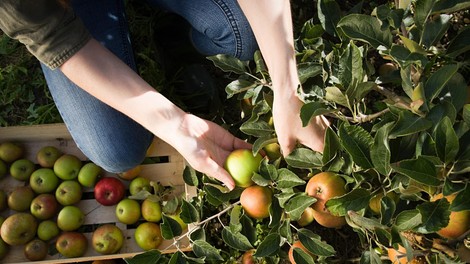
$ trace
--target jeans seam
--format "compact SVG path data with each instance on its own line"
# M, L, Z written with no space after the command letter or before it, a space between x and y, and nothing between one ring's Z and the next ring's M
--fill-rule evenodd
M126 23L127 18L126 17L125 10L122 5L123 5L123 1L119 0L117 0L116 3L118 15L120 18L122 15L122 19L118 19L119 26L118 28L120 36L122 41L123 47L123 53L124 57L122 58L126 64L130 67L135 70L137 70L137 67L135 61L130 53L129 49L130 48L125 45L130 45L132 50L132 44L128 38L129 30L128 26Z
M235 52L235 57L237 57L241 56L242 52L242 48L243 46L241 42L242 42L241 34L239 29L234 18L234 16L227 4L222 0L213 0L223 11L227 18L232 28L233 32L235 36L236 49Z

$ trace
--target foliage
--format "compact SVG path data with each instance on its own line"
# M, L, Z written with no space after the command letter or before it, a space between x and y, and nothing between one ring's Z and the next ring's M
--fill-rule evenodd
M188 168L184 176L187 183L199 187L199 195L187 204L182 217L196 226L187 234L173 233L176 242L181 236L189 236L193 243L193 253L176 253L172 258L190 263L217 262L232 263L247 250L256 249L254 256L269 264L285 261L288 248L296 239L300 239L306 248L317 256L316 262L340 262L381 263L386 257L387 249L403 244L409 257L419 256L432 263L460 261L456 249L466 241L466 234L454 239L441 238L436 232L446 226L451 212L470 210L468 184L470 169L470 111L468 83L469 70L468 53L469 48L468 27L454 29L451 18L460 12L468 12L468 1L435 1L427 0L387 2L366 13L363 1L346 11L334 0L321 0L317 2L317 15L303 24L296 40L297 57L300 81L299 94L305 103L300 117L305 125L313 116L326 115L332 124L326 135L324 153L315 152L299 145L296 150L284 159L264 160L253 178L256 184L270 187L275 193L268 220L255 220L246 216L238 203L240 188L230 192L211 179ZM257 152L276 140L275 130L270 122L273 95L270 86L269 75L260 53L256 53L254 63L242 61L227 56L219 55L208 58L220 69L238 77L226 86L227 96L246 103L243 109L244 120L239 128L254 145L253 151ZM327 242L330 238L320 232L316 223L300 228L296 222L305 208L317 201L305 194L305 185L309 178L318 171L331 171L337 173L347 181L348 194L327 201L327 207L333 215L346 216L347 226L332 232L335 237L352 230L360 241L359 254L341 255L338 250L339 245ZM384 195L381 201L380 215L374 214L369 207L369 201L376 195L391 192L400 197L396 200ZM440 193L458 195L452 203L431 198ZM296 263L309 263L312 259L296 250ZM391 72L379 74L380 66L387 63L393 66Z

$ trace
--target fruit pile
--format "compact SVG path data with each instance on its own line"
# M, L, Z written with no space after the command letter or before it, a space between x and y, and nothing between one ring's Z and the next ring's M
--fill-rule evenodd
M45 260L48 255L59 253L61 257L74 258L85 256L91 248L98 254L114 254L120 251L125 244L126 238L118 223L122 225L132 225L136 227L134 235L135 243L143 250L157 249L163 241L159 223L162 218L162 198L158 192L166 189L139 175L141 171L141 165L120 174L116 177L110 176L98 166L92 162L83 161L73 154L65 153L53 146L44 146L35 153L35 160L26 158L24 146L11 142L2 142L0 146L0 181L10 183L0 185L0 260L6 257L11 248L23 247L24 257L31 261ZM81 204L85 191L93 191L93 197L100 205L115 209L114 223L104 223L94 226L90 237L83 233L89 232L88 226L84 225L87 212L83 210ZM170 216L181 224L182 229L187 227L178 215Z

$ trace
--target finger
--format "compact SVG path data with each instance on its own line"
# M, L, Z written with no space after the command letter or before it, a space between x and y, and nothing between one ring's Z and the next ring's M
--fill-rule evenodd
M207 160L210 169L205 173L209 176L219 180L220 181L228 188L231 190L233 190L235 186L235 183L233 179L227 171L216 162L212 159Z
M294 138L290 138L286 140L280 140L279 138L279 143L282 155L284 156L282 157L287 157L295 148L297 144L296 139Z
M238 138L234 137L233 146L232 150L237 149L251 149L253 145L245 141Z

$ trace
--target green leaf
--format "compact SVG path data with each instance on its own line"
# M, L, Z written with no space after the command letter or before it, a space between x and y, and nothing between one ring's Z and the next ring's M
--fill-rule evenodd
M184 167L183 176L184 182L190 186L197 186L199 183L196 170L195 170L190 166L189 165Z
M181 252L178 251L173 254L172 255L168 264L183 264L188 263L186 259ZM154 262L141 262L144 263L156 263Z
M382 262L381 258L380 257L376 252L375 250L370 250L368 251L364 251L362 255L360 260L360 264L381 264Z
M281 207L278 199L274 198L272 201L270 207L269 205L269 210L270 220L268 226L269 228L273 228L279 225L279 224L281 220L284 216L284 211Z
M396 218L395 223L395 227L396 227L398 231L402 231L411 230L416 227L422 224L422 217L420 211L417 209L413 209L411 210L406 210L399 213Z
M386 176L390 174L391 170L390 164L391 154L388 137L392 124L391 122L384 125L378 129L376 134L374 138L374 142L370 149L371 160L375 169L381 174Z
M315 263L315 262L312 256L308 254L302 249L298 247L295 247L292 253L292 256L296 264L306 264Z
M237 79L228 84L225 89L228 98L229 98L236 94L247 91L248 90L257 87L257 84L254 82L248 80L242 79Z
M293 172L286 168L282 168L278 170L277 187L281 189L290 188L305 184L305 181L303 180L299 177Z
M217 55L206 57L214 63L214 65L223 71L228 72L232 72L238 74L242 74L246 72L248 68L247 67L247 62L244 62L234 57L228 55L222 54Z
M462 114L464 122L467 123L468 126L470 126L470 104L466 104L465 106L464 104L463 112Z
M257 248L255 254L253 254L253 256L261 258L265 257L272 256L277 252L278 252L280 248L281 238L279 234L275 233L270 233L272 234L267 235Z
M424 87L426 99L429 101L433 101L440 93L445 86L452 78L459 68L455 63L454 65L446 65L442 67L438 70L432 74L426 82Z
M437 174L435 166L432 162L420 156L416 159L412 159L400 161L398 164L392 164L392 169L399 173L404 175L418 182L429 185L434 186L439 186L441 182L437 177Z
M325 98L327 100L346 107L350 109L351 109L350 103L349 100L345 94L337 87L333 86L330 86L325 88L326 93Z
M294 196L297 194L289 190L289 192L286 192L278 193L274 195L278 200L281 207L281 208L285 208L286 203Z
M182 229L180 224L174 219L163 214L162 217L163 222L160 224L161 228L161 233L163 238L168 240L173 238L182 234Z
M413 114L408 111L400 111L399 116L397 121L390 132L389 137L393 139L399 137L401 137L414 134L419 132L424 131L432 127L432 122L426 119Z
M433 8L433 12L438 13L453 13L462 10L469 9L470 7L470 2L467 0L439 0L438 2L437 0Z
M332 36L336 36L337 35L336 31L336 27L341 17L341 11L339 6L336 1L332 0L320 0L317 5L317 9L318 17L323 28L326 32Z
M268 135L257 138L253 144L253 153L257 153L261 150L266 146L272 143L277 143L277 138L273 136L275 135L270 134Z
M447 49L446 50L446 55L451 57L454 58L465 52L469 51L470 49L470 27L465 27L451 40Z
M422 37L422 42L426 47L430 47L436 45L446 33L450 25L450 20L452 16L447 14L444 14L437 16L432 19L428 20L425 25L424 30Z
M367 93L371 91L377 84L373 82L360 82L359 84L350 86L347 90L346 93L349 97L355 99L356 102L363 100Z
M359 211L367 207L369 203L370 197L370 193L367 189L357 188L346 194L342 196L329 199L326 204L327 207L331 214L337 216L345 216L349 210Z
M445 199L441 199L435 202L425 202L417 206L417 208L422 216L423 223L417 228L418 232L424 233L424 234L436 232L445 227L446 227L449 221L450 212L449 207L449 202Z
M426 22L431 14L435 0L416 0L415 3L414 17L414 21L417 27L421 30L423 29Z
M270 181L274 181L278 179L278 176L279 178L277 167L272 164L270 164L268 159L263 159L260 165L259 169L259 173L262 174L263 178L270 182Z
M362 81L364 77L363 62L362 63L363 56L361 52L357 46L351 41L348 45L344 50L339 59L338 71L337 76L340 81L343 87L355 86L355 84ZM352 98L357 99L354 97L347 97Z
M458 153L459 149L459 143L458 138L453 128L453 125L451 121L448 117L444 117L438 124L434 133L434 138L436 151L439 157L445 164L449 164L454 161Z
M351 156L355 163L360 166L364 169L372 168L373 167L370 156L370 149L373 144L373 140L370 134L363 128L359 126L352 126L342 125L339 130L339 137L341 141L342 145Z
M300 117L302 121L302 124L305 128L312 118L321 115L333 112L333 110L329 110L326 105L320 102L310 102L303 105L300 112Z
M299 79L301 84L305 83L309 78L312 78L317 76L321 74L322 72L322 67L320 64L311 62L306 62L304 63L299 63L297 64L298 72Z
M194 205L183 199L182 200L181 211L180 216L184 223L190 223L199 222L200 220L199 212Z
M452 202L450 208L451 211L459 211L470 210L470 187L469 189L467 185L462 191L458 193Z
M321 153L315 152L309 149L305 148L295 148L285 159L287 163L287 164L295 168L307 169L312 168L318 168L322 166L322 157Z
M261 120L258 120L254 122L247 121L240 126L240 130L244 133L248 135L250 135L258 137L263 137L270 136L273 132L274 134L274 128L265 121Z
M202 240L197 240L193 242L193 246L192 249L194 253L197 257L205 257L206 260L223 261L223 259L219 252L220 250L217 249L207 242Z
M158 263L162 256L161 252L157 250L150 250L143 253L139 254L136 255L131 258L126 258L124 259L127 264L132 264L151 263Z
M368 218L363 216L359 214L354 211L348 211L347 215L348 217L346 218L350 225L354 227L355 225L359 228L363 228L367 229L371 231L375 231L377 229L387 229L387 226L381 224L377 219L373 218ZM349 218L350 222L348 220Z
M256 72L259 73L264 74L268 73L268 70L263 58L262 54L261 54L260 50L256 50L254 55L254 59L256 66Z
M337 153L341 146L339 138L335 132L333 131L331 127L328 127L326 131L325 138L324 142L325 141L323 153L323 157L322 162L325 164L332 160L337 154Z
M288 215L289 213L290 218L294 221L298 220L306 208L310 206L317 201L317 199L313 197L311 197L304 193L299 193L293 197L289 200L285 206L285 211Z
M392 44L392 35L389 29L382 30L381 27L380 21L376 18L369 15L359 14L351 14L344 17L339 21L338 26L344 33L347 36L352 39L362 41L368 43L376 49L377 49L381 46L388 48L390 48Z
M222 238L225 243L229 246L235 249L242 251L246 251L253 248L253 247L247 237L242 234L239 232L233 232L230 228L226 227L222 230Z
M326 257L333 256L337 253L336 252L335 250L332 246L325 242L321 240L321 237L314 233L310 230L303 228L298 230L298 233L299 239L306 249L313 253L314 255Z

